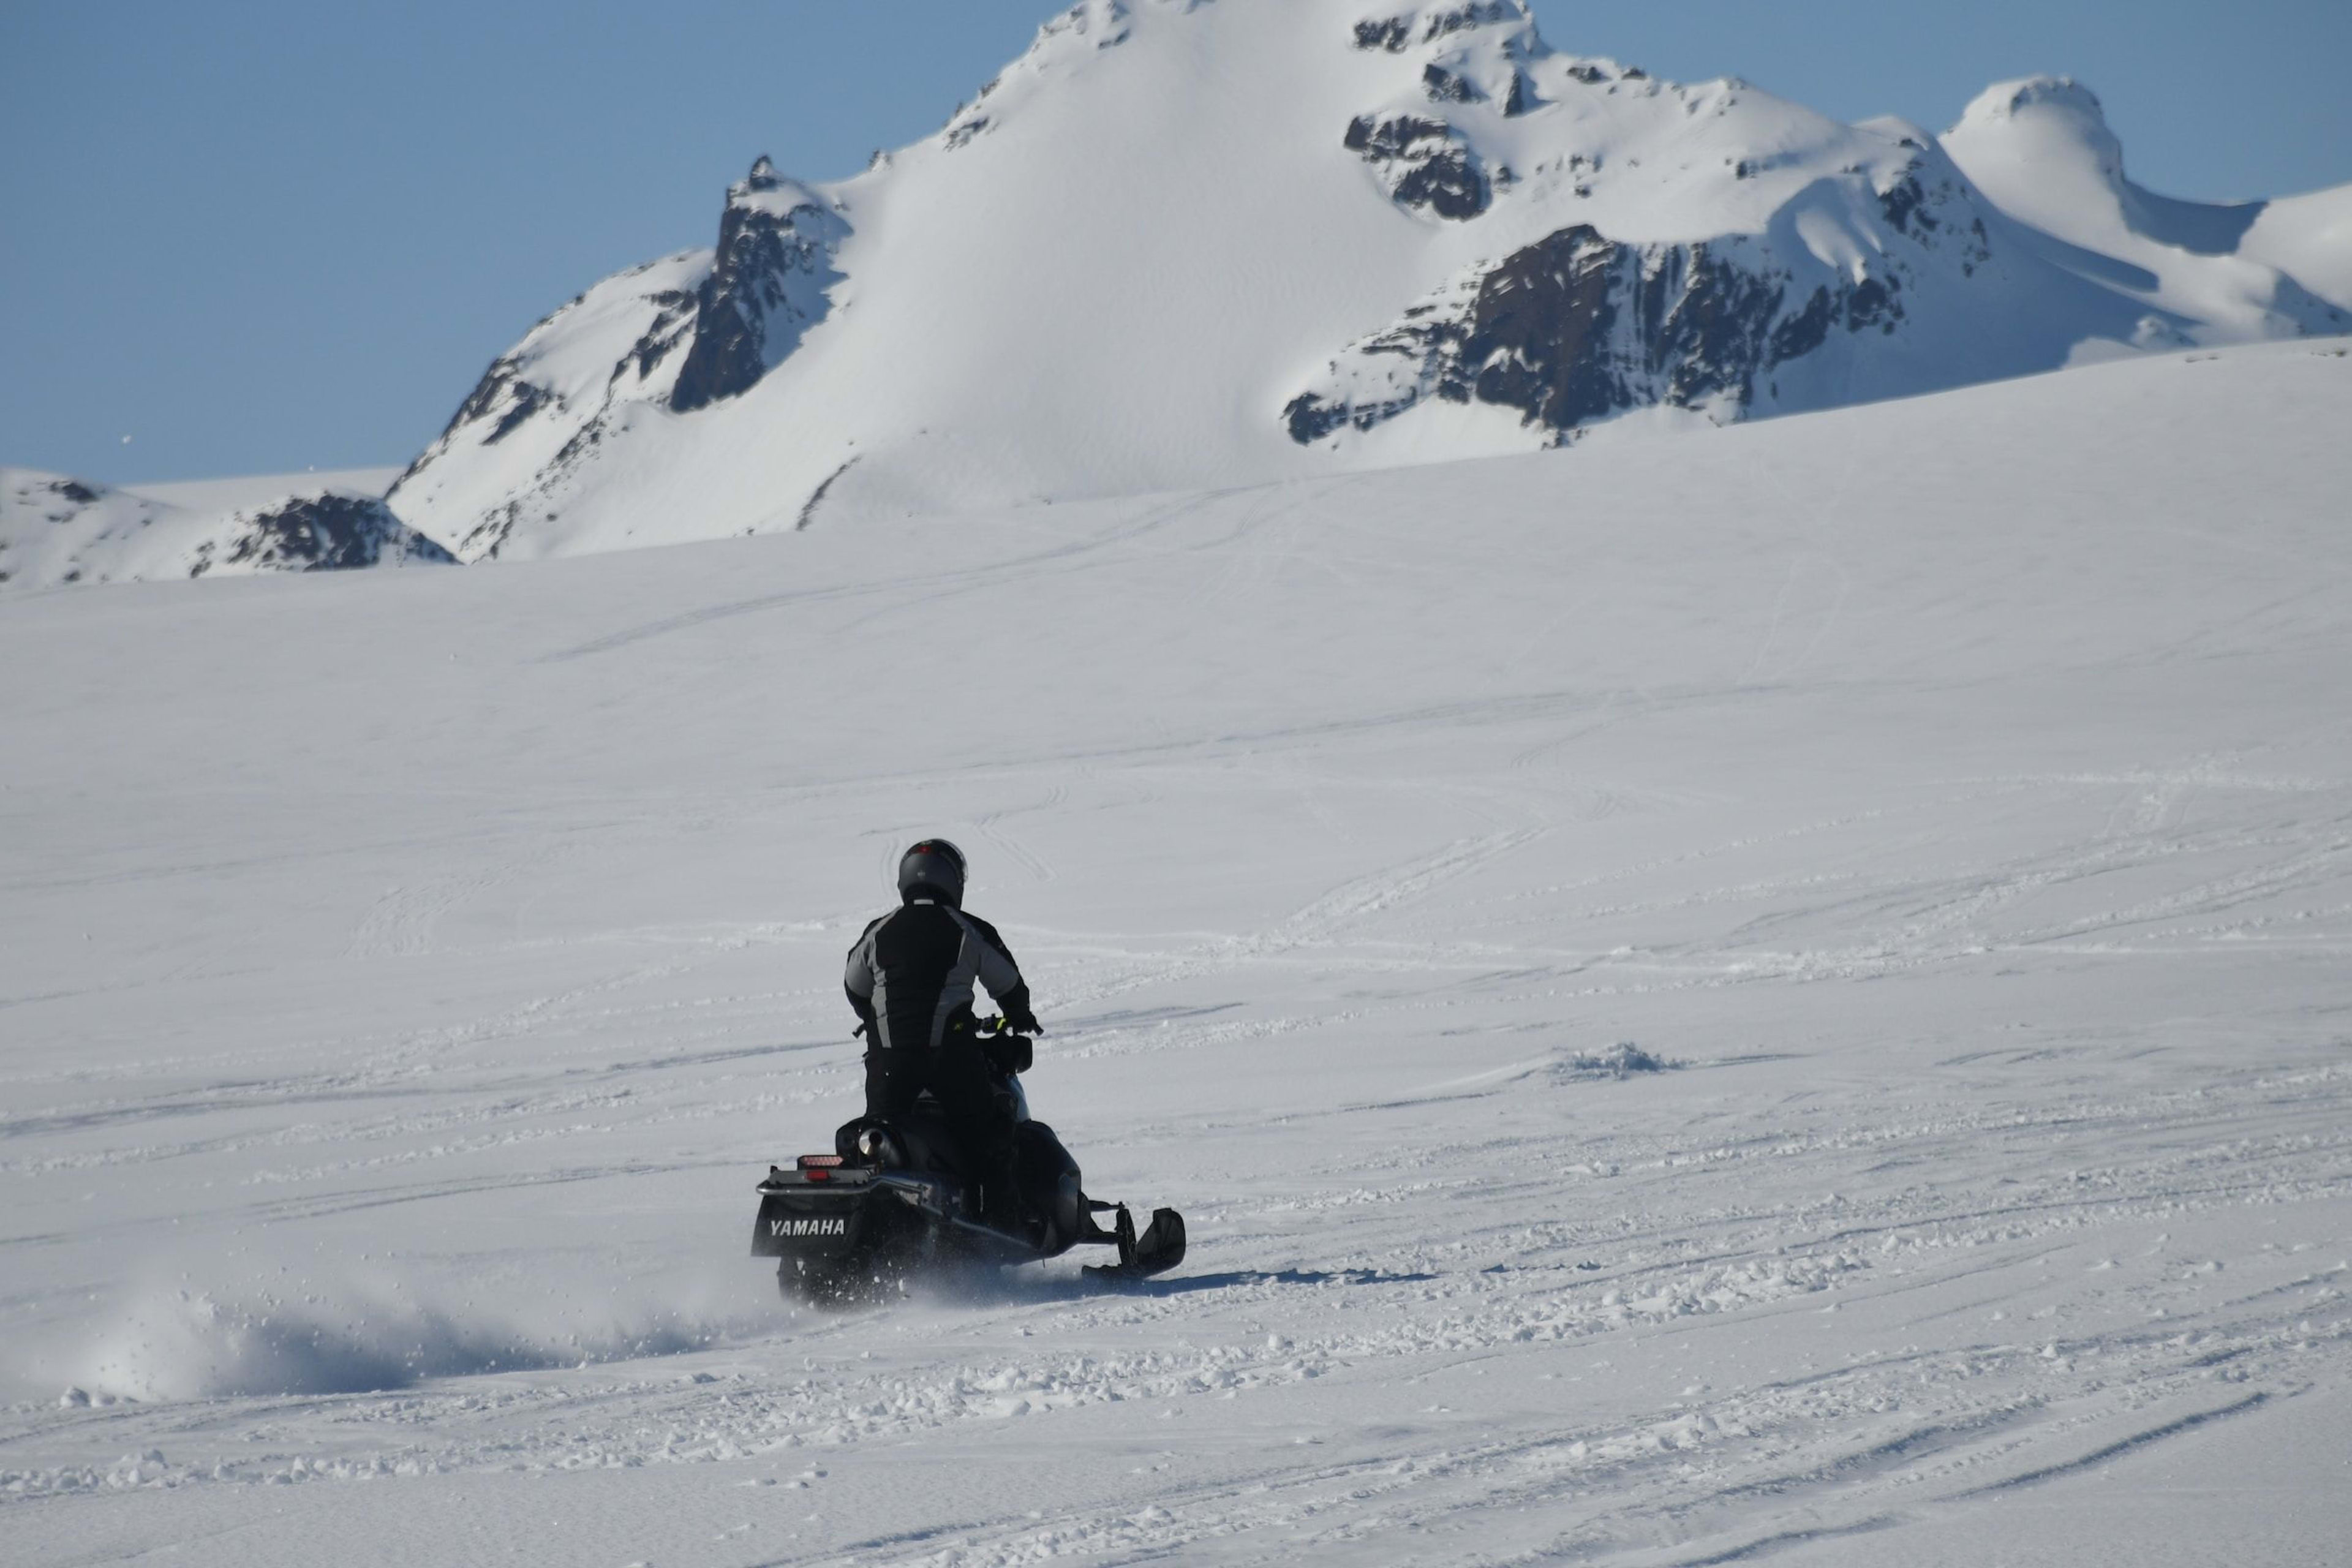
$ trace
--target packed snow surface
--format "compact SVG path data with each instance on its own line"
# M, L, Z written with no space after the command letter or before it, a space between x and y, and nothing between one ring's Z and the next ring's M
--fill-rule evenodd
M471 570L158 584L17 600L0 619L0 1556L11 1563L2320 1563L2352 1529L2352 360L2336 343L2200 352L1674 438L1629 422L1568 452ZM1029 1088L1102 1194L1184 1209L1193 1248L1174 1276L1106 1293L1056 1264L943 1285L875 1310L794 1314L746 1249L756 1180L858 1106L839 963L908 839L956 837L1049 1026Z

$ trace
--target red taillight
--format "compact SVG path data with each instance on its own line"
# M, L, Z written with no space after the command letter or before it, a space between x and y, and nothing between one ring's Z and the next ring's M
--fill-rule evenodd
M838 1167L845 1163L839 1154L803 1154L797 1157L798 1167L803 1171L823 1168Z
M803 1173L804 1180L811 1183L822 1183L830 1181L832 1173L830 1170L824 1168L807 1168Z

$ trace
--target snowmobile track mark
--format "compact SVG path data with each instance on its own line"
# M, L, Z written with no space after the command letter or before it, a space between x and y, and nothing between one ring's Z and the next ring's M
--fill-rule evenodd
M2196 1412L2107 1444L2078 1458L2033 1469L1954 1495L1956 1500L2012 1491L2065 1476L2080 1473L2185 1432L2257 1409L2272 1401L2272 1394L2260 1390L2228 1405Z
M940 595L971 591L1028 577L1039 567L1105 551L1147 534L1196 507L1233 492L1213 491L1162 506L1089 537L969 570L866 580L812 588L798 588L720 603L671 616L540 656L539 663L562 663L618 650L636 643L740 617L804 604L890 598L902 604L926 589L938 589Z
M1439 887L1541 837L1549 828L1517 829L1454 843L1331 889L1276 925L1256 932L1204 943L1187 952L1143 961L1128 971L1066 994L1061 1005L1067 1006L1092 1005L1133 990L1220 973L1326 942L1359 921L1406 905Z

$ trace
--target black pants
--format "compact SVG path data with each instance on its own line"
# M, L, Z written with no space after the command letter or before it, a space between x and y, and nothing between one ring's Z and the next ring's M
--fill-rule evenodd
M865 1055L866 1116L887 1119L906 1111L927 1087L937 1100L949 1130L981 1183L984 1221L1009 1229L1016 1228L1020 1214L1015 1158L1015 1125L1007 1097L1001 1092L999 1077L978 1044L968 1033L952 1030L938 1049L870 1047Z

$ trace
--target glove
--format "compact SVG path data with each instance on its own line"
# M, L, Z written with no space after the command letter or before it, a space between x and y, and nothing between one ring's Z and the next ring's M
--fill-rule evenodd
M999 999L1006 1029L1013 1033L1034 1036L1045 1033L1032 1008L1026 985L1022 985Z
M1018 1035L1004 1034L987 1038L983 1043L982 1048L992 1064L1001 1072L1008 1076L1016 1076L1027 1070L1034 1064L1034 1052L1031 1040Z

